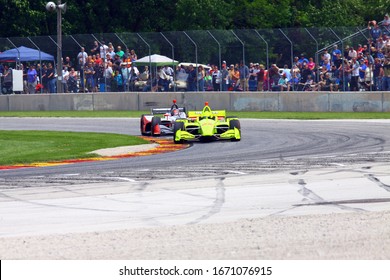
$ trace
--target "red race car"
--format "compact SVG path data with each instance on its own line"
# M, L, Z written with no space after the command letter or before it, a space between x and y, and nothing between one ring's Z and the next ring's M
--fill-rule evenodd
M171 108L154 108L151 110L151 114L145 114L141 116L140 123L140 130L142 135L146 136L150 136L173 135L173 125L176 120L182 118L186 119L186 112L185 107L181 108L176 104L176 100L173 100L173 104L172 104Z

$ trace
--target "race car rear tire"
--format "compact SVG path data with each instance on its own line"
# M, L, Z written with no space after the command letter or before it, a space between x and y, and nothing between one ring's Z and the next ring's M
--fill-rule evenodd
M144 116L146 115L142 115L140 121L140 127L141 135L145 136L148 135L143 129L144 125Z
M184 143L184 140L181 139L177 141L175 140L176 138L176 134L178 130L184 130L184 123L182 122L176 122L174 123L173 132L174 132L173 135L173 139L175 144L179 144Z
M159 134L154 134L155 128L156 125L160 125L161 123L161 118L157 116L156 116L152 118L151 123L151 135L154 136L159 136Z
M240 130L240 134L241 132L241 130L240 121L235 119L234 120L230 120L229 124L229 128L231 129L238 128L236 129ZM231 141L240 141L240 139L235 138L231 138Z

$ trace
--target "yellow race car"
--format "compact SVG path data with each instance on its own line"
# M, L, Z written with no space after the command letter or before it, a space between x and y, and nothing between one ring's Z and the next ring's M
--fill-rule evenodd
M174 122L173 129L173 137L174 143L182 143L186 141L196 140L201 141L219 140L224 139L234 141L240 141L241 137L241 129L240 122L237 117L227 117L225 110L211 110L207 101L202 111L189 111L187 118L178 119Z

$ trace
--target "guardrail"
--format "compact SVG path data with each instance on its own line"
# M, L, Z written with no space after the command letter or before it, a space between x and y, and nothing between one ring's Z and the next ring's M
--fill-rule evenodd
M124 93L88 93L66 94L26 94L0 95L0 111L70 111L74 110L85 111L130 110L132 111L147 110L156 107L167 107L171 106L171 100L176 99L178 104L186 107L188 111L202 109L206 100L214 109L225 109L229 111L254 111L315 112L390 112L390 92L315 92L311 93L303 92L190 92L126 92Z

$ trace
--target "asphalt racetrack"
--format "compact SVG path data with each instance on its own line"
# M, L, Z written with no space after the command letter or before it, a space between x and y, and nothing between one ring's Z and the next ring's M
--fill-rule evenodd
M0 259L390 259L390 120L295 121L291 120L259 120L241 119L242 140L238 142L225 141L206 143L195 143L186 149L169 153L114 160L12 170L0 170ZM83 118L2 118L0 124L1 130L52 130L108 132L139 135L139 119Z

